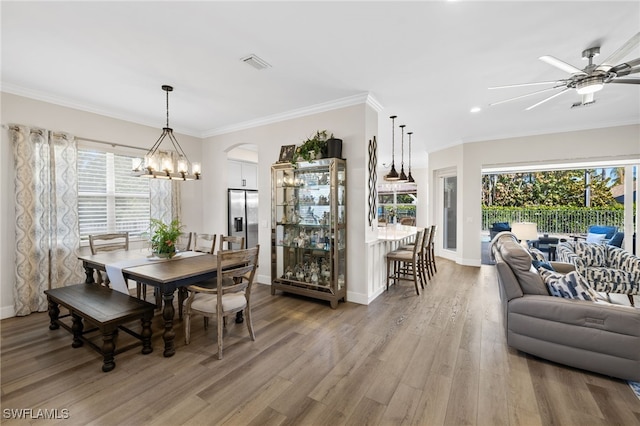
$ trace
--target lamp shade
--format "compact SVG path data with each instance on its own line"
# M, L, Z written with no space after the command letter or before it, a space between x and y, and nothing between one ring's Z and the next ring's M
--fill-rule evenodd
M512 233L522 242L530 241L538 239L537 224L532 222L517 222L512 224Z

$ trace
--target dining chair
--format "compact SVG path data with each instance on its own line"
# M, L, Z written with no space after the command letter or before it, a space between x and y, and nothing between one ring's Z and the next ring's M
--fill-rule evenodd
M417 230L415 243L411 249L405 250L401 248L390 252L386 254L386 269L387 273L386 286L387 292L389 288L389 281L393 280L395 285L402 280L414 282L416 293L420 295L418 284L418 280L422 281L420 286L424 287L419 270L420 262L419 254L423 244L424 230ZM393 272L391 269L393 264Z
M179 236L176 242L176 247L177 251L182 252L187 251L191 251L192 249L191 242L192 244L192 232L182 232Z
M89 236L89 245L92 256L93 255L104 252L123 250L129 250L129 237L128 232L118 232L116 233L94 234ZM109 279L106 274L100 271L96 271L96 283L103 284L108 287L109 285Z
M217 255L217 281L215 290L210 288L202 287L195 285L189 286L191 296L184 302L185 308L185 344L190 344L191 316L197 314L204 316L204 328L208 330L208 318L216 318L217 325L218 359L223 359L223 335L225 323L223 318L244 310L245 319L251 340L255 342L255 336L252 324L251 313L251 291L254 280L258 261L259 245L253 248L244 250L219 251Z
M230 236L220 235L220 245L219 250L235 250L239 249L241 250L245 248L245 241L244 237ZM224 247L226 242L226 248Z
M215 250L217 236L216 234L194 233L193 236L193 251L206 253L213 254Z
M191 249L195 252L199 252L213 254L215 250L217 235L215 234L198 233L194 232L192 239L193 244ZM183 302L189 297L189 291L187 287L180 287L178 291L178 315L181 320L183 316ZM198 284L206 287L209 282L209 287L213 287L215 284L215 279L203 282Z
M89 235L89 244L91 253L94 255L101 252L106 252L122 250L129 250L129 236L128 232L118 232L114 233L98 234ZM102 271L96 271L96 283L103 284L107 287L109 287L109 278L105 272L103 278ZM139 300L143 294L146 296L146 285L138 282L136 284L136 295Z

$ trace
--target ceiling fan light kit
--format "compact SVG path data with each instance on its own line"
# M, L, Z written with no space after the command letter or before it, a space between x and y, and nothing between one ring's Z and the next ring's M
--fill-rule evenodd
M582 52L582 58L589 61L588 65L582 70L550 55L540 56L540 60L570 74L568 78L555 81L538 82L491 87L488 89L498 89L543 84L554 84L553 87L488 104L492 106L519 99L545 91L559 89L561 90L525 109L530 110L566 92L570 89L575 89L578 94L582 96L581 106L595 103L594 93L603 89L604 85L609 83L626 84L640 84L640 78L622 79L618 77L640 72L640 58L621 63L619 63L624 57L640 45L640 31L598 65L593 64L593 58L600 54L600 46L596 46L586 49ZM575 102L571 107L576 107Z

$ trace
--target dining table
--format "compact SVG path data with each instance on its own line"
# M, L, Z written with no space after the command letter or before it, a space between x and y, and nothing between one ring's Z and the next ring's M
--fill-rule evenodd
M175 353L175 333L173 326L175 311L173 304L175 291L179 288L217 277L217 256L213 254L189 252L185 252L170 259L160 259L150 255L147 250L128 250L79 255L78 259L82 261L86 276L85 283L90 284L95 283L94 271L106 271L109 265L124 265L121 270L125 280L131 280L158 288L162 294L163 306L162 316L164 321L164 330L163 334L164 346L164 357L172 357Z

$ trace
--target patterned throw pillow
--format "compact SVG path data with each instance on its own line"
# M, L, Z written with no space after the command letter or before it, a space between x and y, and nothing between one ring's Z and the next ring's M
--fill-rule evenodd
M537 271L541 268L543 268L550 271L555 271L555 270L552 265L548 262L540 260L534 260L533 259L532 264Z
M575 271L565 274L551 271L541 268L539 272L548 288L549 292L552 296L574 299L579 299L589 301L594 301L599 299L599 295L593 290L589 286L585 279Z

